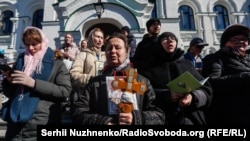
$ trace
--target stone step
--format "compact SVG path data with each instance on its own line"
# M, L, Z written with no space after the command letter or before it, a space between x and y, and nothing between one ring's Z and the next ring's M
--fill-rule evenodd
M0 141L4 141L6 129L6 122L4 121L0 118Z

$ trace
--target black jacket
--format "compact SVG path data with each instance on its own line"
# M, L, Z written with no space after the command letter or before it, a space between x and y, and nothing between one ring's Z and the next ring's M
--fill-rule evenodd
M117 121L117 115L110 115L108 111L108 96L106 80L106 76L114 76L113 69L108 69L102 75L91 78L85 88L84 92L80 94L78 99L75 103L74 108L73 119L74 117L74 123L78 124L99 125L106 125L110 121ZM160 108L156 107L155 102L155 93L150 83L147 79L140 75L137 75L137 82L144 82L147 87L147 91L142 95L136 94L136 97L138 105L138 110L133 110L133 125L160 125L164 124L164 112ZM118 76L124 74L121 72L117 72L116 75ZM121 70L124 71L126 70Z
M249 83L250 81L250 64L246 57L241 57L234 55L232 51L229 48L225 47L219 50L215 53L206 56L203 61L204 64L203 69L204 70L203 74L206 78L206 76L210 76L209 80L212 86L214 91L214 95L210 110L208 114L209 124L222 124L237 125L250 124L250 101L249 103L250 95Z
M200 80L204 79L195 69L193 65L187 60L183 58L184 51L177 48L174 53L169 54L165 52L163 48L159 46L157 49L157 56L153 56L150 60L143 74L143 75L149 79L156 92L157 96L158 103L160 103L161 107L165 112L166 118L166 124L173 125L205 125L206 123L204 112L208 107L211 100L212 90L209 83L206 83L201 87L196 90L192 91L193 100L190 106L183 108L179 107L177 103L171 102L170 95L170 91L166 84L187 71L191 73L196 79Z
M142 41L138 43L133 59L131 60L134 64L135 67L139 69L143 69L144 67L147 63L149 58L153 55L154 55L155 50L157 45L158 36L145 36L142 40Z

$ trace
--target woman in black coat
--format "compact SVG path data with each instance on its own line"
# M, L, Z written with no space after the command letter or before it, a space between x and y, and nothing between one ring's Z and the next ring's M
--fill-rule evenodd
M221 47L218 51L213 54L208 55L204 58L203 63L203 68L204 72L202 72L204 76L210 76L209 80L211 84L214 91L214 96L208 114L208 124L219 125L250 125L250 101L249 103L250 95L249 83L250 81L250 63L247 56L247 50L250 43L250 29L246 26L238 24L234 24L227 27L223 33L221 37L220 45Z
M210 103L212 94L212 90L208 82L207 82L202 86L195 90L189 93L185 94L180 94L170 91L167 85L170 82L187 71L191 73L196 79L200 81L204 79L195 69L193 65L187 60L183 58L184 51L176 47L178 42L177 37L173 33L169 32L164 32L159 36L157 50L155 54L151 57L149 62L146 68L143 72L139 70L141 73L149 79L156 92L157 96L158 102L161 106L160 107L165 111L166 119L166 124L171 125L206 125L206 121L205 119L204 112L208 107Z
M74 105L74 111L73 115L74 123L78 124L91 125L164 125L164 112L160 108L156 106L155 101L156 96L152 86L151 87L150 81L141 75L134 75L133 81L136 81L140 83L144 83L147 88L145 92L141 93L133 89L133 91L131 92L123 89L131 89L130 85L123 85L127 88L121 88L115 89L111 84L114 79L118 78L122 78L126 75L128 81L133 79L129 79L131 75L127 76L126 72L131 69L133 69L128 58L128 50L127 39L125 35L119 34L111 35L105 44L106 51L105 52L107 60L103 71L101 75L91 78L85 88L83 93L79 93L78 98ZM130 83L134 89L135 84L131 83ZM127 110L123 110L124 104ZM118 82L117 84L123 84Z

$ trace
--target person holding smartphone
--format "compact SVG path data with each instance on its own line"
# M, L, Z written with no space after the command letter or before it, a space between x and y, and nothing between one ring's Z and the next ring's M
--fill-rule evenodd
M9 74L10 70L5 72L5 78L3 81L3 91L10 100L3 106L2 113L2 119L7 121L7 129L5 137L6 140L24 140L37 141L37 125L41 125L60 124L61 118L61 108L61 104L64 99L69 96L72 89L70 79L69 73L62 59L55 59L55 51L48 47L48 40L40 28L33 27L26 27L22 36L22 40L26 48L25 52L19 54L15 63L13 66L13 73Z

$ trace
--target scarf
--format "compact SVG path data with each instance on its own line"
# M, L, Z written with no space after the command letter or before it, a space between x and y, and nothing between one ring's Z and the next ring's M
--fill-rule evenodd
M29 76L33 76L32 75L34 71L37 73L41 74L41 71L43 67L42 64L42 60L45 53L48 47L48 41L47 36L46 38L44 34L39 28L33 27L27 27L24 31L24 32L28 30L28 29L32 29L33 28L39 31L40 34L43 40L42 41L41 46L41 50L34 54L35 55L31 55L31 53L27 50L29 49L26 49L24 59L24 65L22 70L25 71L23 72Z
M47 81L50 75L51 71L53 67L54 53L54 51L47 47L44 46L47 45L48 41L42 33L41 30L36 28L40 33L42 36L43 40L41 44L42 45L41 50L34 55L33 56L27 51L24 53L20 54L18 58L14 67L14 69L19 70L23 70L27 75L31 76L31 74L34 79L38 79L42 80ZM30 89L27 88L23 86L19 86L14 96L11 100L11 101L10 105L3 108L2 115L3 120L7 121L11 121L15 123L25 123L29 121L32 117L37 108L38 103L39 101L39 97L33 93L31 93ZM25 29L26 30L31 28L35 28L36 27L29 27ZM42 68L42 67L44 63L45 68ZM34 60L31 59L33 58Z

